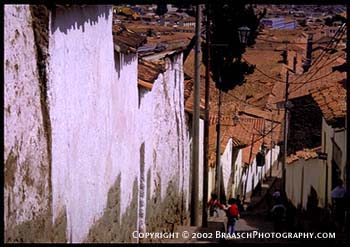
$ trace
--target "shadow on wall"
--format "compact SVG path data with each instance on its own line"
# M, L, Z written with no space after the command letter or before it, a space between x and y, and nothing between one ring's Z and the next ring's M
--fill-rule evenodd
M85 32L85 24L92 25L96 25L99 18L104 18L108 20L110 12L110 7L105 5L86 5L66 7L60 5L52 8L52 13L51 32L53 33L58 30L63 33L67 34L69 30L82 28L82 31Z
M235 191L233 191L233 185L238 182L236 180L235 182L236 165L236 161L238 156L239 150L237 150L233 149L232 152L231 166L231 170L228 183L227 194L226 192L227 198L229 198L234 197Z
M134 180L133 185L133 194L131 202L123 216L120 216L121 210L120 202L121 200L121 174L119 174L113 186L109 189L106 207L103 214L101 218L97 220L91 228L87 237L84 243L95 242L103 243L128 242L136 242L136 239L132 239L132 232L137 230L137 226L138 202L137 200L138 196L138 183L137 179Z
M136 54L133 53L125 54L114 51L114 59L115 69L117 73L118 78L119 80L120 76L122 70L124 66L125 65L129 65L133 62L132 61L136 59Z

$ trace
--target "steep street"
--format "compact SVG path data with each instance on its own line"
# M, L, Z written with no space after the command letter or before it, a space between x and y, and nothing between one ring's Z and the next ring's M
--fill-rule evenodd
M350 242L350 2L337 0L327 4L306 0L303 4L290 1L286 4L256 4L251 1L164 1L137 3L129 0L108 5L64 4L5 4L4 9L4 236L4 243L221 243L231 245L239 243L302 243L311 246L311 242L330 244ZM236 228L233 237L226 233Z

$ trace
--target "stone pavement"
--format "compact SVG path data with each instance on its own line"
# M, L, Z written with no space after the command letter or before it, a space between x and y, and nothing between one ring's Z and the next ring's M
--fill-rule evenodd
M197 226L180 226L176 227L174 231L179 233L179 238L170 239L162 242L171 243L219 243L224 241L224 239L216 238L216 231L225 232L226 226L226 215L224 211L220 210L220 213L218 217L208 217L208 227L204 228L200 226L196 227ZM183 234L186 232L188 234Z
M282 175L281 163L278 168L275 164L272 168L272 175L273 176L269 177L269 172L267 173L267 177L263 181L261 191L260 193L253 193L253 196L247 196L246 201L245 199L244 207L250 210L250 209L254 209L260 206L260 204L263 200L267 194L271 192L271 190L273 191L276 186L276 180L280 179Z
M276 165L274 165L272 171L272 177L265 179L262 185L262 193L249 198L245 204L246 208L248 206L249 211L241 212L241 217L236 224L236 232L250 232L254 231L265 232L273 232L273 223L265 218L265 205L262 205L263 200L267 193L276 186L276 181L281 175L281 165L278 170ZM226 229L227 219L224 211L220 210L220 215L217 217L208 217L208 227L204 228L191 226L177 226L174 231L179 233L179 238L169 239L161 242L172 243L217 243L232 242L246 243L254 242L252 243L261 242L271 242L271 240L261 239L242 239L226 240L223 238L217 236L217 232L226 233ZM186 232L185 237L182 233Z

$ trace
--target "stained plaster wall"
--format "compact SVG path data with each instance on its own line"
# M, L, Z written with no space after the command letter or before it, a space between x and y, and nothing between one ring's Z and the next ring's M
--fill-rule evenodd
M262 167L257 166L256 163L256 158L254 157L253 161L249 168L248 177L247 189L246 191L247 195L251 195L252 192L256 187L261 179L262 178L264 178L265 174L267 177L269 173L270 161L270 152L266 152L265 155L265 165ZM278 161L278 155L280 151L280 147L279 146L275 146L272 150L273 157L272 160L272 165L276 165ZM245 182L247 178L247 176L243 176L244 180Z
M243 188L247 178L247 174L243 173L242 153L242 149L236 150L232 149L232 139L229 140L221 157L222 176L225 192L227 199L230 197L235 197L239 194L240 196L245 191L241 189L243 185ZM271 165L270 160L271 150L268 150L265 155L265 166L261 167L256 167L256 160L254 159L249 169L248 176L247 193L250 195L252 191L257 185L261 177L265 178L264 177L269 175ZM277 164L277 160L279 152L279 146L275 146L272 150L272 165ZM209 189L213 190L215 188L213 186Z
M327 167L328 171L328 183L327 187L328 195L328 203L331 203L331 199L330 195L332 188L332 165L333 153L334 143L339 147L342 152L342 158L340 166L342 180L345 181L345 133L344 129L340 131L338 131L339 129L333 127L327 124L327 122L323 118L322 125L322 152L328 153L327 154L327 160L321 162Z
M303 209L307 209L308 201L309 203L313 200L308 197L315 192L317 199L316 205L320 207L324 207L325 203L325 166L320 159L310 159L308 160L300 159L290 164L286 165L286 192L287 196L296 207L301 205Z
M152 92L141 88L140 106L138 118L140 140L144 145L144 166L141 170L141 186L145 188L143 193L141 193L140 209L140 231L173 230L176 225L184 224L188 221L189 181L190 147L188 126L184 110L184 94L183 71L182 53L171 57L165 58L165 65L166 71L160 75L153 84Z
M49 241L50 237L48 233L52 226L50 217L51 211L50 158L49 145L50 147L49 130L46 125L47 121L45 96L42 90L45 86L44 78L39 76L37 53L33 28L33 21L31 9L28 5L5 5L4 12L4 77L5 81L4 88L4 131L5 137L4 144L4 157L5 161L4 168L5 181L4 196L4 210L5 242L29 242L34 240L39 241Z
M136 127L138 104L137 75L137 56L132 54L128 55L114 54L113 41L111 29L112 25L112 6L90 6L85 8L75 7L63 10L59 9L52 15L50 33L50 82L49 86L50 106L50 113L52 125L52 156L53 214L54 220L64 206L67 211L67 233L69 242L80 242L85 240L93 224L98 224L105 215L110 211L116 214L113 220L120 226L127 216L129 222L118 232L106 229L106 237L101 231L97 237L90 231L90 241L136 241L131 238L131 231L136 229L138 215L137 210L138 204L136 198L138 193L139 155L139 142Z
M29 63L35 55L28 7L8 8L5 44L11 47L11 52L5 53L6 67L5 134L6 138L5 153L5 180L8 184L5 188L5 223L9 241L26 241L33 242L43 241L82 242L137 242L130 233L135 230L174 228L175 224L186 223L188 215L189 161L189 134L184 113L182 55L167 60L167 71L156 80L153 91L146 94L140 102L137 84L137 55L113 53L112 24L111 6L94 6L82 7L74 6L66 9L54 8L50 16L48 51L50 56L45 67L47 71L47 86L39 87L41 80L37 76L35 62ZM9 232L23 222L20 228L28 231L16 231L16 235ZM52 132L46 133L45 122L49 121ZM43 114L41 105L43 96L47 113ZM19 81L28 82L20 85ZM50 117L44 121L43 116ZM46 89L43 93L39 88Z
M224 185L225 193L228 197L232 196L232 177L234 172L234 168L232 164L232 151L233 153L232 146L232 139L229 139L229 140L221 157L220 161L222 169L222 176Z

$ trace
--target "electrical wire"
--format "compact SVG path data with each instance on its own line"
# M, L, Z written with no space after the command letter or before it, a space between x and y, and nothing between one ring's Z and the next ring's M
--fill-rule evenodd
M280 109L276 108L263 108L262 106L253 104L242 100L243 99L240 99L237 97L229 93L228 94L228 95L234 98L235 98L236 101L238 101L244 105L254 107L254 108L267 109L273 111L280 111ZM222 102L224 103L228 103L233 102L231 101L229 102Z
M260 137L253 142L248 145L249 146L253 145L262 139L269 134L273 132L275 133L279 132L279 133L283 132L281 131L283 130L279 131L274 130L280 125L282 124L279 123L277 124L272 128L264 135L260 135L256 133L253 133L249 131L239 123L246 132L252 135L257 135Z
M277 81L285 83L285 82L281 80L268 75L264 72L255 66L254 70L255 69L263 75L268 78L274 81ZM242 61L243 59L246 63L251 64L246 58L242 57Z
M310 77L309 75L309 78L305 80L303 84L302 83L299 87L292 89L294 90L290 92L294 92L296 91L302 87L306 84L310 82L313 77L324 67L327 62L328 62L328 64L331 62L326 60L328 59L324 59L324 61L322 65L318 67L320 68L315 71L314 72ZM328 72L328 76L333 73L333 72L329 73ZM337 46L339 42L339 40L336 45ZM328 58L330 56L329 54ZM339 56L336 58L337 59Z
M337 31L327 45L318 56L310 66L310 67L314 67L319 63L323 60L321 59L326 55L324 54L328 54L328 58L330 55L327 51L329 49L331 49L333 44L334 44L334 40L337 40L336 44L335 42L335 47L332 49L335 49L339 43L343 36L345 32L345 25L342 25ZM304 74L302 74L294 79L291 83L296 83L296 81L306 75ZM340 38L336 38L340 33L341 37Z

